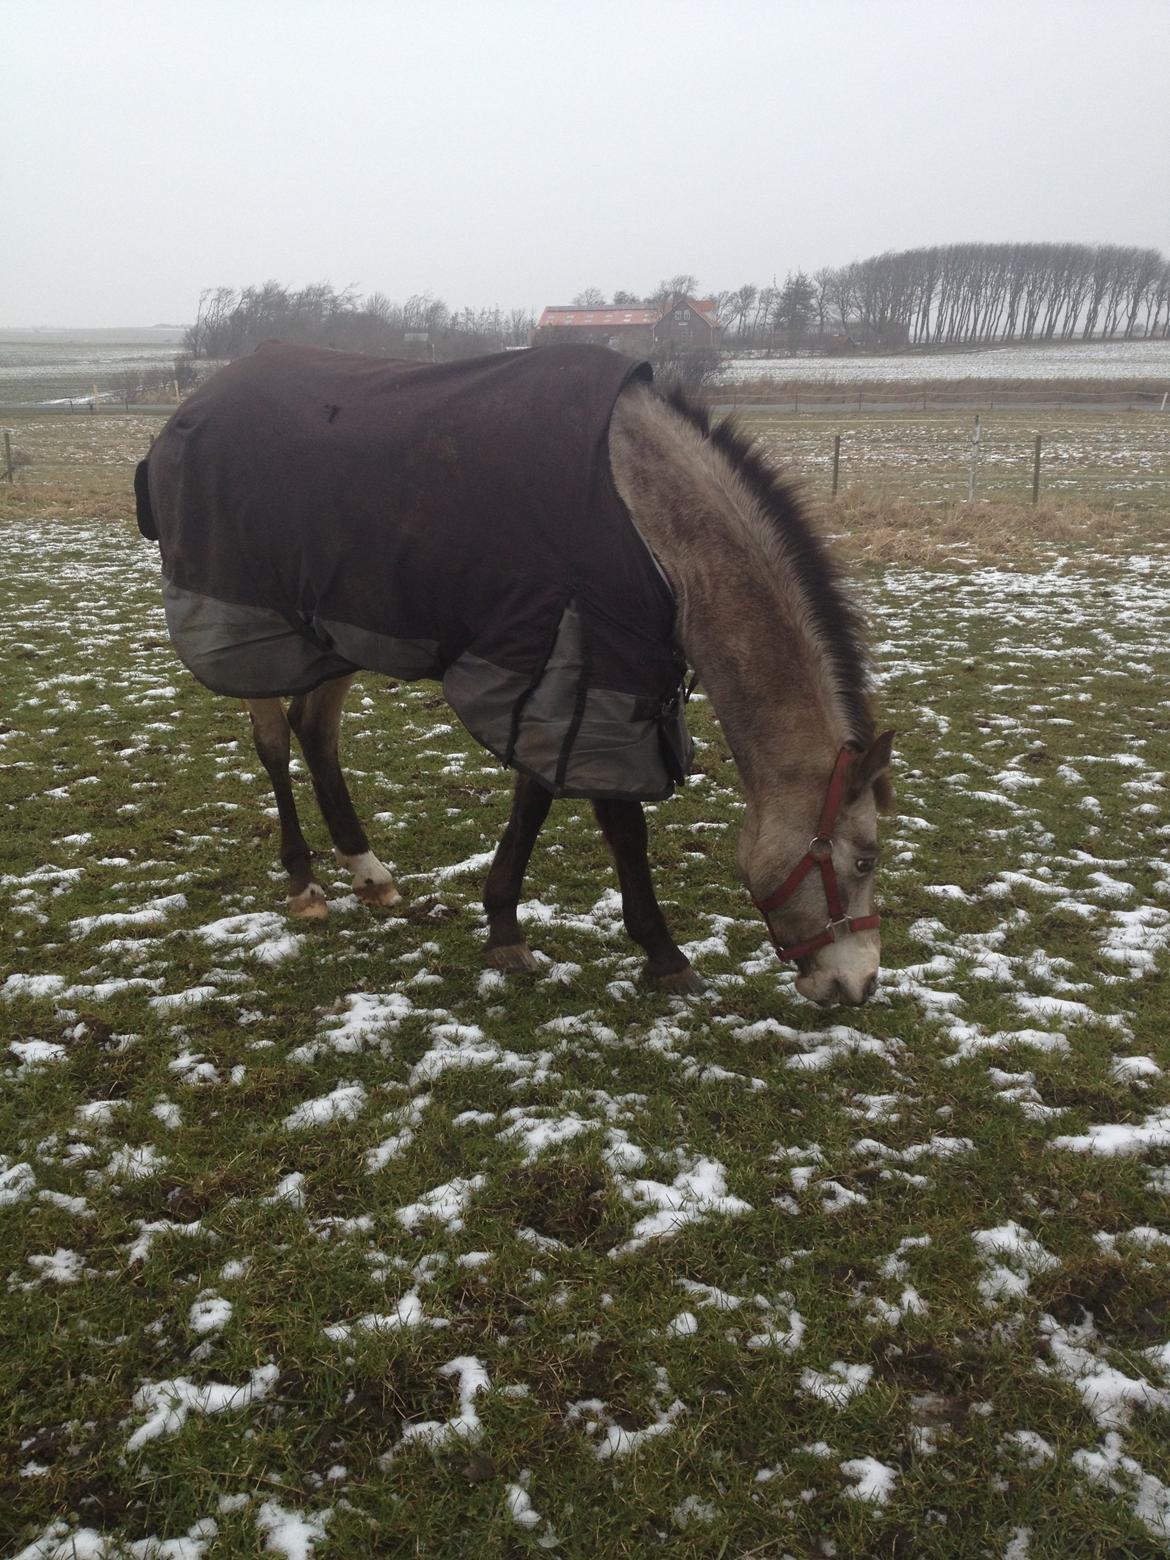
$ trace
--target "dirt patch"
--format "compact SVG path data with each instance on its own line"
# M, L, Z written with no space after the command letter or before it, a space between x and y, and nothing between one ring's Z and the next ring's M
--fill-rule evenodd
M1170 1293L1165 1266L1142 1262L1126 1262L1113 1258L1104 1257L1086 1263L1073 1273L1063 1271L1033 1285L1038 1304L1063 1326L1084 1324L1087 1315L1110 1334L1111 1340L1141 1346L1163 1341L1170 1325Z
M574 1247L603 1251L610 1249L625 1233L624 1207L609 1178L598 1165L560 1162L519 1168L509 1176L507 1216L517 1224Z

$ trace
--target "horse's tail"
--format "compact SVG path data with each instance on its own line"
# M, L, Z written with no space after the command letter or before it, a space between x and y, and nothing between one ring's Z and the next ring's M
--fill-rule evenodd
M160 538L150 501L148 473L148 460L143 460L137 465L134 480L134 487L138 528L143 536L148 539L156 541Z

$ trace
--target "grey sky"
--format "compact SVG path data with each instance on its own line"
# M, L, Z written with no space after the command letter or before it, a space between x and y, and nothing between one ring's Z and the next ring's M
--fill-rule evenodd
M565 301L586 285L641 292L682 270L712 291L896 248L971 239L1108 241L1170 247L1170 3L1166 0L978 0L622 0L425 0L181 0L0 0L0 144L5 148L0 226L0 325L107 325L189 321L204 286L325 280L400 299L427 290L453 305L533 306Z

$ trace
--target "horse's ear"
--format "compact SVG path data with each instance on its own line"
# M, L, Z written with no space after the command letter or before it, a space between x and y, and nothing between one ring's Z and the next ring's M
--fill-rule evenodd
M880 735L871 745L868 750L856 759L850 769L849 778L849 795L851 800L862 794L867 787L872 787L876 804L880 810L885 811L892 805L893 793L889 775L895 731L889 730Z

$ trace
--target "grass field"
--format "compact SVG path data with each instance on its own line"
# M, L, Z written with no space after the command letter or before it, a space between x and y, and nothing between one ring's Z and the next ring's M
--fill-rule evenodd
M344 737L359 804L416 908L394 919L361 909L322 857L333 910L325 926L286 925L274 820L240 708L201 691L170 656L156 593L156 559L128 520L124 485L150 427L96 417L90 446L45 444L0 520L2 1084L0 1092L0 1554L7 1557L517 1555L544 1550L569 1556L1155 1557L1170 1545L1170 829L1167 818L1170 556L1163 508L1126 490L1124 507L960 512L857 496L828 515L853 555L882 663L881 711L898 730L897 811L885 830L883 991L868 1008L826 1014L797 998L733 872L739 795L707 704L693 703L699 774L650 820L660 896L709 988L693 1000L643 992L604 850L584 806L557 804L533 862L525 914L541 972L512 982L481 970L480 879L507 812L507 778L462 734L431 686L360 685ZM920 533L892 567L872 538L879 519Z
M181 330L164 330L65 332L18 332L0 329L0 405L17 406L91 397L95 386L102 399L120 393L129 376L168 379L173 375L175 360L182 352Z

